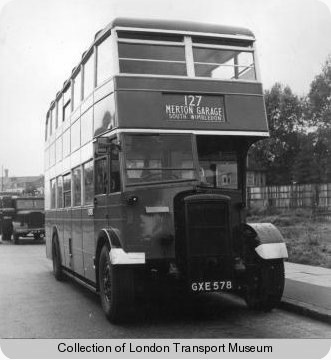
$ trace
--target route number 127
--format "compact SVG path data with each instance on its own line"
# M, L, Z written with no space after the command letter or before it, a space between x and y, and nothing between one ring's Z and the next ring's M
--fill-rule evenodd
M199 106L202 98L202 96L190 95L186 95L184 96L185 102L185 106Z

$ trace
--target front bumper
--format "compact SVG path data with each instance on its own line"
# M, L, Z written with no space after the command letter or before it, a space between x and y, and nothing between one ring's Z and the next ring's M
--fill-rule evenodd
M45 229L41 228L35 228L31 229L15 229L16 234L23 236L24 235L30 235L28 234L37 235L41 235L45 236Z

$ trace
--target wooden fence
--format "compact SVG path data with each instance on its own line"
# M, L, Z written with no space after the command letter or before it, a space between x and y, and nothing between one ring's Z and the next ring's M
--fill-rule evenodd
M293 184L294 185L276 186L254 187L247 188L247 204L249 208L263 208L286 209L296 209L301 208L310 209L317 213L331 213L331 184L301 184L303 185Z

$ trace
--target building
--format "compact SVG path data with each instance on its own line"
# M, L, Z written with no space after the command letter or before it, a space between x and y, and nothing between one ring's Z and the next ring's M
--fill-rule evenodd
M8 169L4 169L4 176L0 177L0 191L3 193L18 193L25 194L44 195L44 175L32 176L9 177L9 173Z

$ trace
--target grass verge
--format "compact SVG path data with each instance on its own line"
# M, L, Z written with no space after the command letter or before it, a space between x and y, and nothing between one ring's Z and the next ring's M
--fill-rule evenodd
M247 223L264 222L271 223L278 227L286 241L289 256L288 261L296 263L305 264L324 267L331 268L331 221L323 220L314 220L309 211L299 209L292 211L276 212L264 211L266 212L252 213L247 219Z

